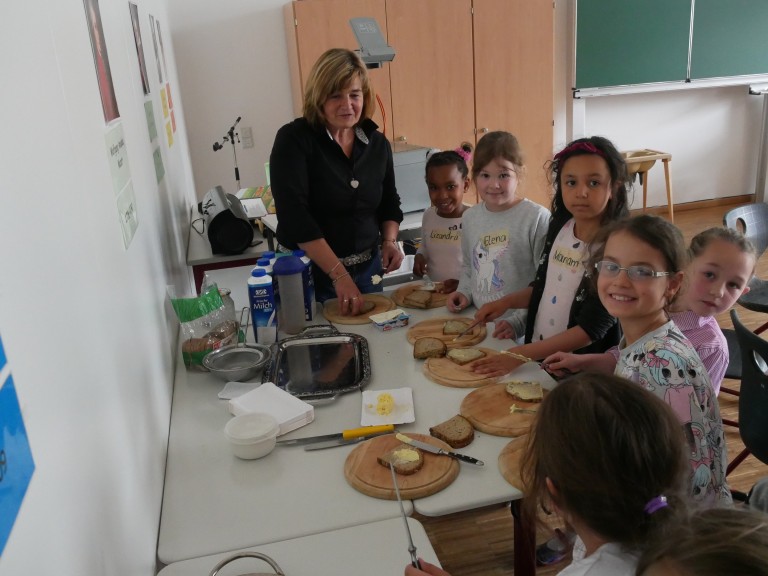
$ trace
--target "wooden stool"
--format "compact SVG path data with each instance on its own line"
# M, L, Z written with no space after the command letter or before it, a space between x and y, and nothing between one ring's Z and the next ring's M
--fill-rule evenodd
M673 194L672 193L669 163L671 160L671 154L648 149L622 152L626 162L629 176L633 177L635 173L640 173L643 186L643 210L645 213L647 202L647 181L648 171L653 167L657 160L661 160L664 164L667 198L670 221L674 222Z

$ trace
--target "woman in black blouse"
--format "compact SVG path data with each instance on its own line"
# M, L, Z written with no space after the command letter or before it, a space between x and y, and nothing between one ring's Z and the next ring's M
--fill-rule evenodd
M322 55L311 70L304 93L303 116L284 126L277 133L270 158L271 185L279 222L276 235L279 243L289 249L302 248L313 263L316 298L321 302L337 296L342 314L358 314L363 310L360 294L381 291L382 287L375 276L398 269L403 259L397 240L402 213L394 179L393 159L390 145L370 118L374 108L374 96L365 65L355 52L344 49L330 49Z

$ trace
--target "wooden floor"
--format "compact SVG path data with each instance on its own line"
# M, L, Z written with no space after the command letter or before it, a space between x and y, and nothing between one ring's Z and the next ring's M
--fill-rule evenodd
M508 506L498 506L490 508L437 518L431 518L415 515L424 525L444 569L456 576L507 576L513 573L513 524ZM699 231L714 226L722 226L722 215L729 209L740 204L725 205L716 201L704 207L687 210L676 207L675 222L681 229L688 240ZM747 492L759 477L768 476L768 466L749 456L728 478L731 489ZM719 398L722 417L738 420L738 400L734 397L722 392ZM744 448L736 428L725 426L729 460L735 457ZM765 316L736 306L742 323L755 329L767 320ZM768 277L768 252L759 261L756 273L763 278ZM537 575L553 575L562 570L566 562L557 565L538 569ZM730 316L726 313L718 317L721 327L732 327ZM740 381L725 380L722 385L738 389ZM540 543L549 537L548 532L542 531L537 538Z

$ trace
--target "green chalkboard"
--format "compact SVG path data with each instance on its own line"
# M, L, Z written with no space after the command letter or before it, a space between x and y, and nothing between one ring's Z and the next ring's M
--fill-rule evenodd
M727 77L768 73L768 0L696 0L694 17L691 79Z
M691 80L724 79L723 84L733 84L732 79L745 76L744 83L750 82L750 75L768 75L768 0L577 0L576 15L576 42L575 89L584 89L659 83L683 83Z
M691 0L579 0L577 4L576 25L576 88L602 87L684 80L687 73Z

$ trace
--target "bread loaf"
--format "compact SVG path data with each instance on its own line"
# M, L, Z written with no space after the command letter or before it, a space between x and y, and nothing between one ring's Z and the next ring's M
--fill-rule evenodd
M456 415L450 419L433 427L429 428L430 435L443 441L453 448L461 448L470 444L474 438L474 429L470 421L460 415Z
M469 327L471 323L458 320L449 320L445 322L443 329L443 334L448 335L457 335L461 333Z
M391 463L396 473L403 475L410 475L415 473L422 468L424 462L423 453L417 448L404 444L400 444L392 449L377 457L377 462L388 469Z
M447 353L447 357L457 364L461 365L465 365L486 356L484 351L474 348L456 348L448 351Z
M414 343L413 355L415 359L437 358L445 356L447 351L446 343L438 338L432 337L423 337L417 339Z
M516 399L525 402L537 403L543 401L543 390L539 382L523 381L511 381L506 384L506 392Z

